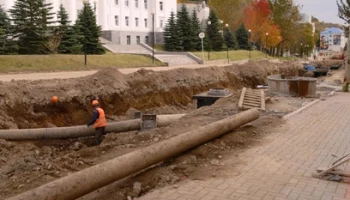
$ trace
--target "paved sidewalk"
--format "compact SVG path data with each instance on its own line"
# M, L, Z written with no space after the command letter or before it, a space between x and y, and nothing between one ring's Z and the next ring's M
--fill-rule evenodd
M242 156L249 158L250 162L246 165L239 166L241 175L227 179L214 179L203 181L189 181L183 184L179 183L179 188L170 187L156 190L138 199L141 200L232 200L236 199L243 200L280 200L284 199L297 200L302 200L306 199L315 200L337 200L350 199L350 185L342 183L333 182L312 178L311 174L318 167L324 166L325 167L329 166L335 159L332 154L339 156L350 153L350 94L339 94L326 100L318 103L313 106L289 119L287 123L280 128L276 128L275 132L268 136L272 141L266 145L255 147L246 151ZM350 165L342 168L350 171Z

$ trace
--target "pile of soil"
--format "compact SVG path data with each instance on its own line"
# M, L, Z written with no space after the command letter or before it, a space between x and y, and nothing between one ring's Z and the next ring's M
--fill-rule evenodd
M328 60L316 61L312 61L311 64L317 67L325 67L329 68L333 66L342 66L344 65L344 61L342 60L332 60L326 59Z
M273 63L266 61L259 61L257 62L251 62L241 65L234 65L226 67L214 67L195 69L179 69L167 71L157 72L142 69L135 73L127 75L121 74L116 68L109 68L101 70L95 74L90 76L74 79L68 79L42 80L32 81L0 82L0 129L19 128L35 128L44 127L80 125L85 124L88 120L92 111L90 104L91 100L98 98L107 115L112 116L125 115L131 108L139 110L151 110L156 107L170 106L187 108L192 102L193 95L207 90L211 88L223 87L235 90L245 87L254 87L260 84L267 84L267 75L283 73L287 76L296 76L302 68L300 64L295 62ZM51 96L59 96L59 102L55 104L50 103Z

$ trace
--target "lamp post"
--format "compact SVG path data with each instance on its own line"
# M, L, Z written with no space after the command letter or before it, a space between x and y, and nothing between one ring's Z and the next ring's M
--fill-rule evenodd
M300 50L301 48L300 56L302 59L303 55L303 44L301 42L300 46L301 44Z
M221 31L223 37L224 35L224 24L223 26L224 21L223 20L219 20L219 22L221 26Z
M230 41L226 41L227 53L227 59L228 63L230 63L229 54L229 46L228 42ZM229 28L228 30L229 25L227 24L225 24L226 30L228 34Z
M251 29L249 29L248 32L248 41L249 55L249 59L251 59L251 52L250 41L251 33Z
M268 36L269 34L270 33L266 32L266 58L267 60L268 52L267 50L268 46L268 42L267 44L268 40Z
M155 13L152 13L152 30L153 34L152 45L152 63L155 63L155 57L154 53L155 55L155 49L154 51L155 45Z
M83 10L84 26L84 64L86 67L87 63L87 53L86 38L86 24L87 20L86 13L86 8L88 5L89 1L87 0L83 0Z
M208 43L208 60L210 60L210 54L211 46L211 42L208 34L208 41L207 39ZM207 22L208 27L209 26L211 25L211 21L209 19Z

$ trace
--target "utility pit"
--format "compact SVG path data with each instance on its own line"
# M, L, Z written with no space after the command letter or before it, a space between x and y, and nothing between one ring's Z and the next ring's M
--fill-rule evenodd
M222 98L226 98L231 96L234 94L225 88L213 88L208 91L192 96L194 97L192 98L197 100L197 108L199 108L205 106L209 106L215 103L218 99Z
M268 91L270 95L285 95L295 97L300 97L315 98L316 96L316 88L317 80L316 78L300 77L289 77L284 78L283 76L279 75L273 75L268 77Z

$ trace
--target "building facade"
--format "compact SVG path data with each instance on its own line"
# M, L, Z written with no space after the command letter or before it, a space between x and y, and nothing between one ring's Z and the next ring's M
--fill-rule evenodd
M320 50L323 51L328 51L341 52L343 51L347 41L343 30L336 28L332 27L334 28L329 28L320 33Z
M102 37L109 40L113 43L123 45L136 44L141 42L151 44L155 39L155 43L163 43L163 34L164 27L170 15L171 11L177 12L177 0L87 0L95 8L97 24L102 27ZM47 3L51 3L53 8L53 12L57 13L61 4L65 7L69 15L69 19L74 23L76 20L79 12L83 7L83 0L46 0ZM10 9L14 4L14 0L0 0L0 5L6 10Z

